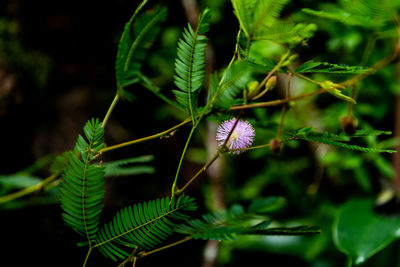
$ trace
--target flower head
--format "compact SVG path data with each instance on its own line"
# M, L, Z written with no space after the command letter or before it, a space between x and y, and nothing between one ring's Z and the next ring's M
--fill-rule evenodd
M249 147L252 143L254 139L255 133L254 129L251 124L246 121L239 120L230 137L226 144L229 149L241 149ZM223 145L231 130L235 124L237 118L234 118L228 121L225 121L218 127L217 132L216 140L218 141L218 145L221 146ZM242 151L238 150L235 150L230 152L232 153L238 154Z

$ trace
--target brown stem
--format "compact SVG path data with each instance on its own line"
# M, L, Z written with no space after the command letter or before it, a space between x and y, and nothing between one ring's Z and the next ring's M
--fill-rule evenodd
M328 92L325 90L321 89L319 90L302 94L294 97L283 99L275 100L266 102L262 102L258 103L245 105L235 106L231 107L230 110L241 110L245 109L258 108L271 106L275 106L284 104L304 98L309 97L315 95L322 94Z
M157 252L164 250L169 248L180 244L188 241L192 239L191 237L186 237L188 238L185 238L176 242L172 243L162 247L146 252L143 252L138 255L141 258Z
M280 65L279 62L268 74L264 79L258 86L255 90L255 92L258 92L267 82L275 72L279 69ZM255 100L265 95L268 90L268 88L265 88L264 90L254 97L248 100Z
M205 171L206 171L209 166L218 158L221 152L221 150L218 150L214 155L212 158L210 158L208 162L192 177L182 188L177 190L176 194L179 194L183 192L197 177Z

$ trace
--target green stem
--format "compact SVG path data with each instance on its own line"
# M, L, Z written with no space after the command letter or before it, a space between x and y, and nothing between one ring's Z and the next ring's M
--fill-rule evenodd
M89 249L86 256L85 260L83 264L83 267L85 267L87 263L88 259L93 248L91 247L93 246L89 246Z
M167 103L182 111L185 111L181 107L174 102L172 101L159 91L161 91L161 88L153 84L150 79L146 76L142 74L139 74L139 78L141 79L141 85L149 90L158 97Z
M43 187L55 180L59 175L61 173L55 173L37 184L26 188L22 190L18 191L14 193L3 196L0 197L0 204L8 202L27 195L30 194L41 191Z
M180 124L176 125L171 128L159 133L149 136L137 139L119 144L103 148L98 152L101 153L109 151L128 146L134 144L150 140L162 137L166 135L191 122L191 118L187 118L182 122Z
M308 77L296 72L292 71L291 72L292 74L302 79L310 82L315 84L319 86L321 86L321 82L319 82Z
M179 162L174 180L174 181L171 188L171 198L173 198L176 192L175 193L177 182L177 181L180 171L181 166L183 162L184 157L189 144L192 136L196 128L197 124L195 125L193 125L188 137Z
M375 33L374 33L370 35L368 39L367 45L364 51L361 62L361 66L365 66L367 64L368 60L369 59L375 45L377 36L376 35Z
M118 92L117 92L107 112L103 120L102 124L102 128L104 128L105 127L112 112L115 106L119 99L119 95Z

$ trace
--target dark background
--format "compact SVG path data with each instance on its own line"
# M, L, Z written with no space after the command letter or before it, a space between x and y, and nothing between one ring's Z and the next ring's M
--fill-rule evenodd
M71 0L52 1L2 0L0 4L0 82L0 174L11 174L32 165L36 160L49 154L54 155L73 148L77 136L88 119L94 117L103 118L116 92L115 84L114 63L118 43L124 26L138 5L139 1L81 1ZM64 225L61 216L61 209L57 204L43 205L35 201L41 198L40 194L29 198L18 208L0 210L0 224L2 251L1 266L81 266L87 250L75 244L81 240L77 234ZM120 207L138 202L168 195L180 155L188 134L188 127L176 132L174 138L151 141L105 154L102 159L106 161L151 154L155 156L155 174L108 180L103 221L108 221ZM135 94L134 102L120 101L114 111L106 129L106 143L111 145L153 134L169 128L180 122L185 115L174 114L157 97L136 84L128 89ZM232 56L238 24L233 14L230 1L215 1L223 3L219 9L220 20L212 25L209 37L214 51L211 68L217 69L227 64ZM192 241L139 261L137 266L201 266L205 241ZM166 61L146 59L143 72L151 76L161 77L158 81L167 96L172 98L172 74L167 78L159 73L173 72L173 60L175 56L175 44L158 37L151 50ZM231 266L309 266L299 258L255 252L234 252ZM145 9L157 3L168 7L168 15L165 28L176 30L178 38L181 30L187 24L187 16L181 1L150 1ZM316 37L310 40L310 47L302 50L302 57L309 58L311 54L325 53L324 47L318 44L326 41L325 33L317 33ZM87 266L116 266L112 261L103 257L98 251L93 251ZM291 1L285 13L305 7L312 8L315 1ZM184 176L189 177L201 166L196 163L184 162L182 171ZM201 189L196 183L189 193L200 200L200 212L205 211ZM391 130L393 118L389 116L377 122L378 129ZM333 201L345 199L352 189L345 188L345 194L333 194ZM48 168L43 167L34 174L40 177L49 177ZM193 146L200 146L206 137L200 134L194 138ZM334 254L334 258L343 266L346 258L340 254ZM283 189L271 187L268 191L277 194ZM310 203L303 199L292 199L311 207ZM246 170L235 174L245 180ZM200 1L200 9L205 6L209 1ZM241 166L248 167L249 161L243 160ZM299 179L307 179L306 172L300 175ZM298 211L293 209L290 213L296 215Z

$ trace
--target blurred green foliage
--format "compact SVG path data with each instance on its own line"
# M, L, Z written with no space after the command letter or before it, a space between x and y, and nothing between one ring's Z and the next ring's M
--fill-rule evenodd
M255 37L249 46L244 35L237 39L237 33L241 25L236 19L247 15L234 13L231 1L217 0L198 1L199 9L209 8L211 13L209 41L211 71L207 70L206 81L211 80L206 86L211 93L220 90L218 83L234 52L236 40L240 45L239 53L246 54L257 70L240 83L239 90L253 80L261 81L289 49L295 54L279 72L277 87L263 96L263 101L283 99L290 79L290 94L294 96L315 91L320 87L320 83L328 81L333 93L290 103L283 124L283 138L297 136L302 140L289 140L283 144L278 155L269 149L252 150L238 156L224 156L219 175L224 188L223 196L224 206L231 207L239 202L250 210L256 206L268 207L267 211L273 219L270 225L274 227L305 225L317 225L323 232L315 236L237 236L237 241L221 242L216 264L228 266L255 265L262 259L272 266L343 266L352 264L366 266L399 266L399 186L396 182L400 177L393 165L393 155L347 149L351 137L351 145L379 150L392 150L399 146L400 142L395 126L400 120L394 111L400 104L400 80L398 56L399 44L399 1L350 0L328 1L309 0L283 1L265 1L277 5L270 27L261 28L252 24L242 24L248 35ZM132 72L119 75L119 82L126 98L132 99L134 108L116 115L112 135L128 132L128 136L140 134L152 134L157 125L171 125L170 120L182 121L187 115L174 106L161 102L148 106L156 96L147 93L146 89L171 101L175 100L173 93L174 60L177 55L177 45L186 22L184 10L168 7L168 14L165 19L164 9L156 9L160 17L159 37L154 31L139 47L139 61L143 64L141 74L136 65L131 68ZM130 164L153 163L153 157L139 157L112 155L104 164L108 177L135 175L135 186L147 179L140 175L150 175L152 179L138 198L151 197L157 189L167 192L174 173L164 170L176 167L176 161L186 139L187 131L182 131L162 141L179 140L168 147L137 148L145 154L156 152L154 166ZM18 23L7 18L0 18L0 66L21 75L27 74L39 88L50 88L49 74L54 66L50 56L30 48L20 40ZM274 139L280 126L282 110L279 106L247 110L244 116L255 126L256 136L255 145L263 145ZM41 182L49 161L42 164L38 161L39 167L26 171L0 176L0 194L4 195L30 187ZM186 176L206 162L211 149L207 140L208 130L206 126L200 125L186 156L183 170ZM56 204L58 191L54 188L33 197L2 204L1 210L27 209L31 206ZM203 180L192 189L202 201L198 201L206 211L215 211L215 184ZM373 74L338 92L334 91L341 82L368 72L387 57L391 61ZM234 116L233 112L223 112L209 115L207 123L214 124ZM239 91L233 97L219 103L225 109L233 104L243 104L242 96ZM245 69L234 65L226 77L236 76ZM315 82L288 75L290 69L307 76ZM133 116L145 127L124 125L121 121L133 122ZM198 102L203 105L207 97L204 91L198 95ZM131 190L133 182L122 179L123 186ZM102 91L104 98L111 99L114 91ZM108 64L107 75L112 76L114 66ZM142 23L152 21L151 11ZM350 97L356 99L357 105L345 101ZM141 33L132 32L129 41ZM59 170L66 167L61 158ZM384 136L388 131L395 132L390 136ZM114 31L115 41L120 36ZM153 47L147 47L154 38ZM132 202L132 196L123 198ZM129 57L126 50L122 58ZM1 100L5 99L0 89Z

